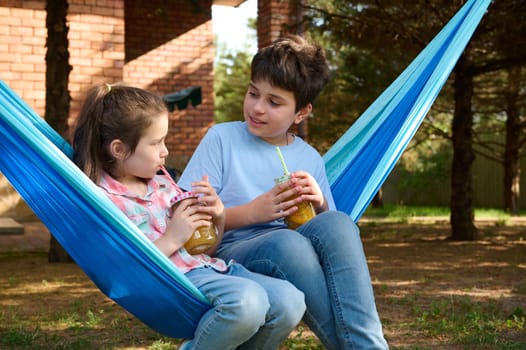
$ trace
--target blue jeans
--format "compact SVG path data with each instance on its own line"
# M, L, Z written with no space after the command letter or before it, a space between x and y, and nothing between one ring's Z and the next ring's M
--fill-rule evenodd
M252 271L288 280L304 293L307 306L304 321L318 337L327 349L333 350L354 349L387 349L388 346L384 338L382 328L376 308L373 290L366 259L357 227L347 214L335 211L328 211L320 214L307 223L299 227L296 231L284 228L256 234L251 238L221 245L217 255L224 259L234 259Z
M220 273L210 268L201 268L189 271L186 275L190 280L211 302L212 308L203 315L197 327L194 338L183 348L204 350L217 349L225 350L234 349L277 349L301 320L305 310L304 294L288 282L249 271L239 264L232 264L227 272Z

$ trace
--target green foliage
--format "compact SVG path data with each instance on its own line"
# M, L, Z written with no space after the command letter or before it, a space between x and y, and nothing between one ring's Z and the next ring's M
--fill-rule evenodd
M248 43L239 51L233 51L228 48L227 43L215 43L218 48L214 68L214 89L215 93L214 114L215 121L218 123L237 120L243 120L243 102L247 89L250 78L250 66L253 54L250 52ZM249 19L247 39L248 40L255 35L255 28L256 24L255 19Z
M309 140L320 152L324 153L352 124L401 72L423 47L442 24L431 18L434 16L422 10L427 4L419 2L407 6L392 2L380 5L374 1L361 2L359 6L344 0L320 1L309 1L309 9L306 14L309 23L308 34L324 46L331 65L331 81L314 105L314 117L309 122ZM416 18L422 19L422 15L416 17L413 13L422 13L431 19L424 26ZM418 40L413 39L412 35L418 36Z
M421 143L409 148L404 154L392 173L384 186L384 193L390 192L392 196L398 201L399 198L410 198L413 205L446 205L449 201L450 167L452 154L451 150L445 142L440 142L436 140L423 140Z
M219 57L219 59L215 66L214 84L215 96L215 121L218 123L236 120L243 120L243 102L250 77L250 69L251 55L245 51L230 53L223 50Z

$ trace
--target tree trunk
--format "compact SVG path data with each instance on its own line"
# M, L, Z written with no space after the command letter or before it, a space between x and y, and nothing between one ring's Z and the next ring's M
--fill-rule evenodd
M455 110L452 125L453 159L452 163L451 184L451 200L450 204L451 214L450 218L452 231L451 239L456 240L475 240L477 232L474 222L472 179L472 164L474 160L474 155L472 146L472 129L473 119L471 107L471 101L473 93L473 78L469 70L470 65L466 57L462 55L455 68L454 94L455 102Z
M503 191L504 205L504 209L514 215L519 215L520 183L520 175L521 171L520 164L521 132L521 123L518 105L519 92L521 80L521 66L516 66L508 70L508 84L506 94L506 112L507 116L506 123L506 136L504 156L504 186Z
M67 122L69 114L70 104L70 97L68 89L69 75L71 68L69 64L68 37L67 15L68 5L68 0L48 0L46 3L47 50L46 55L46 95L45 118L48 123L61 135L65 137L68 130L68 126ZM71 262L72 260L67 253L60 245L53 236L53 232L51 232L50 248L48 254L48 262Z
M383 193L382 188L380 188L373 198L372 202L371 203L373 208L383 208Z

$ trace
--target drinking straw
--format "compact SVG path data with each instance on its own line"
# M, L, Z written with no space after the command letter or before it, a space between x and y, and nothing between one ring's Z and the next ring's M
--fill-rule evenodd
M281 162L286 176L287 174L288 176L289 172L284 159L280 149L279 146L276 146L276 149Z

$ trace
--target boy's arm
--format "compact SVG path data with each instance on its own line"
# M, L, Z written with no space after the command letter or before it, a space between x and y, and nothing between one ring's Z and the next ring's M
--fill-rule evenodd
M247 203L247 204L239 206L228 208L225 209L226 215L225 225L224 227L225 231L242 227L258 223L257 217L254 217L254 211L249 209L251 203Z

